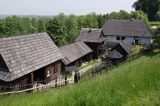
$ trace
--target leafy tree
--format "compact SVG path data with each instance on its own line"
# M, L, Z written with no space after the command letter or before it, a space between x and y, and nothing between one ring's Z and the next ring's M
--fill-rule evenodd
M127 12L123 10L120 10L119 13L119 19L130 19L130 14Z
M74 41L77 37L78 33L78 24L76 16L72 15L70 15L66 20L65 25L67 29L67 36L66 39L68 43L69 41L69 43Z
M106 20L105 15L103 15L99 14L101 15L97 15L98 27L99 28L101 28L105 22Z
M113 12L109 15L109 19L119 19L119 13L117 12Z
M47 32L50 34L54 41L58 46L60 46L66 43L65 40L65 35L66 35L64 31L65 27L58 21L60 20L55 19L51 19L48 24L47 28Z
M38 32L42 32L46 31L46 23L47 23L44 19L40 19L40 21L39 19L37 24Z
M133 4L133 8L135 8L135 10L140 10L148 14L148 17L150 21L155 21L156 19L156 15L157 13L160 9L160 0L139 0Z
M156 15L157 20L160 21L160 11L158 11Z
M144 21L148 22L148 19L147 14L146 14L142 11L132 11L130 14L131 18L134 19L144 20Z
M86 17L82 15L78 17L77 16L78 29L79 30L84 27L85 27L85 19Z
M155 34L155 37L154 44L158 45L159 48L160 46L160 24L157 28L157 30Z
M86 15L85 22L85 27L97 28L98 27L98 23L97 18L95 13L91 13L91 14Z

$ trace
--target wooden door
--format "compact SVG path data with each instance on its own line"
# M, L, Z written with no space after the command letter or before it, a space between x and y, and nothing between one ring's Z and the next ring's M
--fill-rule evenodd
M61 72L61 63L56 63L55 66L55 70L54 71L55 77L59 77Z

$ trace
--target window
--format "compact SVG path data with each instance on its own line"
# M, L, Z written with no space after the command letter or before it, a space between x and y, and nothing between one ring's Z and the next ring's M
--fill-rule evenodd
M125 38L126 37L121 37L121 40L124 40Z
M120 37L117 37L117 40L120 40Z

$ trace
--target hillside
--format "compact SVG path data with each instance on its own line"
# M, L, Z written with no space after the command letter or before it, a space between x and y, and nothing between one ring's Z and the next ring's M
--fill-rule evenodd
M75 85L64 87L63 87L56 89L52 89L45 92L39 93L22 94L9 96L1 96L0 99L0 106L102 106L113 105L117 106L122 105L126 106L145 105L150 105L148 106L156 105L160 105L160 55L159 51L153 51L155 52L145 54L137 59L117 67L102 75L97 75L97 76L93 78L89 78L81 80L81 82Z

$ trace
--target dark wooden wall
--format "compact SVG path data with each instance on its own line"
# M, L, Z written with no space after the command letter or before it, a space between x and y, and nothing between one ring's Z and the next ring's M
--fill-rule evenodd
M31 82L31 78L30 74L28 74L26 75L21 77L15 80L10 82L6 82L1 80L0 82L0 86L1 86L0 88L3 92L3 90L7 91L16 90L21 90L26 89L31 87L33 86L29 85Z
M92 56L93 54L93 59L97 59L103 54L103 50L106 48L102 48L104 44L104 42L100 43L87 43L89 42L86 43L88 47L89 46L93 51Z
M116 50L123 55L123 59L124 58L129 54L123 49L125 48L122 48L119 44L112 49L115 49Z
M62 64L59 60L58 62L56 62L47 66L46 66L44 70L46 83L48 83L53 80L58 78L59 77L60 77L62 70Z
M61 61L57 61L57 62L51 64L35 71L26 75L23 76L13 81L9 82L7 82L0 80L0 86L6 86L15 87L13 88L4 88L0 87L2 89L4 89L8 91L15 90L21 90L33 87L32 85L36 82L38 81L39 82L44 83L42 84L48 83L53 80L57 78L61 75L62 69L61 67L62 63Z
M8 69L1 55L0 56L0 68Z

